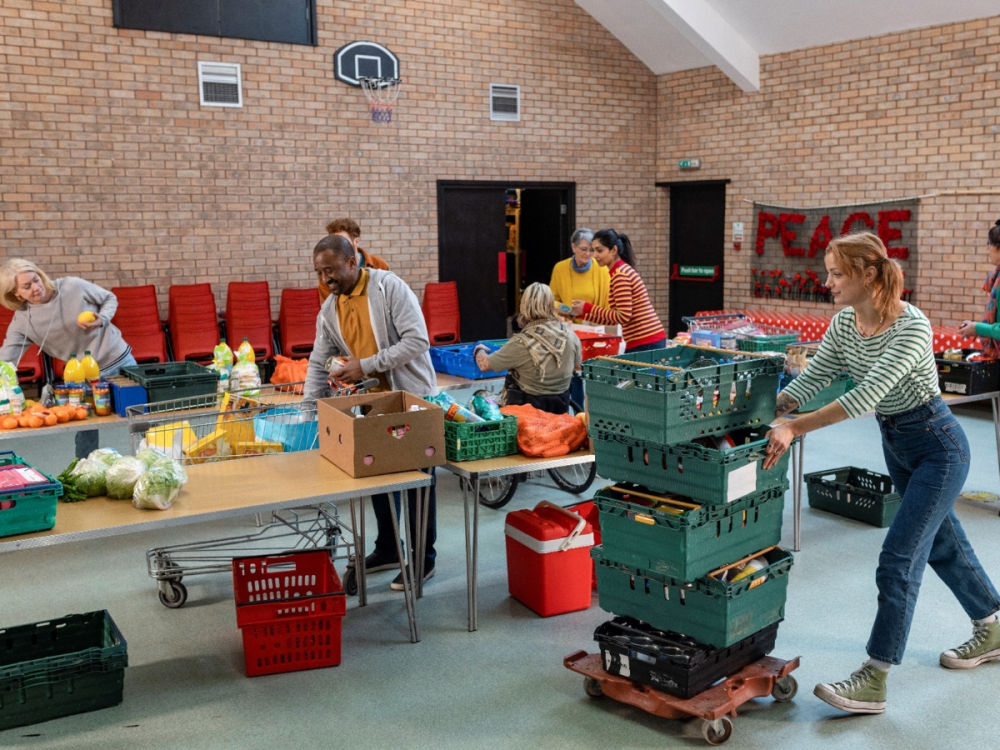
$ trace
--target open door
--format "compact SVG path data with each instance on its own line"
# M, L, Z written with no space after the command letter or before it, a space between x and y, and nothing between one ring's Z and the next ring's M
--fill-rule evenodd
M466 342L488 339L501 339L507 337L507 265L506 248L505 189L501 186L438 182L439 281L457 281L461 321L461 341Z

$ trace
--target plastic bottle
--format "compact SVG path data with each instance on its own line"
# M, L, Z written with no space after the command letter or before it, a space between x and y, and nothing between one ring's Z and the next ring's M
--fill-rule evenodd
M63 378L66 383L82 383L84 379L84 374L82 366L76 357L76 353L72 353L70 358L66 363L64 369Z
M237 352L237 356L240 362L252 364L255 363L255 354L252 345L249 343L248 338L244 337L242 342L239 346Z
M228 370L231 370L234 360L234 356L232 351L226 342L226 338L221 338L220 342L215 347L213 353L213 359L215 364L220 367L224 367Z
M95 381L100 379L100 372L98 364L89 350L85 350L85 355L81 362L81 366L84 374L84 379L88 381Z

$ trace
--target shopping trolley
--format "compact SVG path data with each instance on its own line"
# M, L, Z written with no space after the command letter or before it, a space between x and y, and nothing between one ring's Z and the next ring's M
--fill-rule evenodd
M681 318L691 334L691 344L705 344L718 348L749 352L771 352L784 353L785 347L798 341L801 336L799 332L777 326L755 322L742 313L722 314Z

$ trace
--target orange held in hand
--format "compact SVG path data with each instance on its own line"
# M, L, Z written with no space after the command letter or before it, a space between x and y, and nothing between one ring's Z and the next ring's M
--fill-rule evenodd
M83 324L87 324L92 323L97 320L97 316L93 312L89 311L84 311L78 315L77 322Z

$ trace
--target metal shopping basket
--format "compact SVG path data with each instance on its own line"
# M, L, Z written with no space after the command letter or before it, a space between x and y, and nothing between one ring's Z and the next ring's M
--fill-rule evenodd
M310 450L318 447L318 426L315 401L303 401L301 383L264 386L240 393L213 394L127 408L131 448L136 451L150 446L187 465L248 458L265 454ZM326 504L272 512L266 523L257 515L258 532L244 535L154 548L147 551L147 571L158 584L160 602L170 608L180 607L187 601L187 590L181 580L186 576L230 572L232 557L275 554L313 548L328 549L333 560L354 560L353 527L342 524L334 504ZM361 392L377 384L374 379L333 391L335 396ZM345 529L350 533L350 542L344 538Z
M742 313L723 314L682 318L691 333L692 344L705 344L719 348L748 352L769 352L784 353L785 347L798 341L801 335L799 332L772 325L755 322Z

